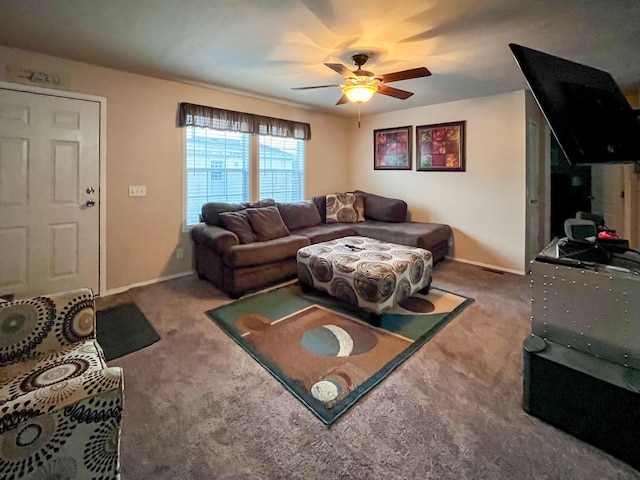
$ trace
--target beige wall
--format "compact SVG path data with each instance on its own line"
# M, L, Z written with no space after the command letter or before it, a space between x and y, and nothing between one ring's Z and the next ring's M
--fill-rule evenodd
M447 223L453 227L455 242L455 259L508 271L523 272L525 267L524 251L525 247L525 91L512 93L393 112L363 118L360 129L355 122L351 122L352 147L350 176L351 187L407 200L413 220ZM411 171L382 171L373 169L373 129L410 125L415 126L460 120L466 120L466 172L423 172Z
M404 199L409 203L413 219L451 224L455 232L455 259L521 273L524 267L525 221L525 107L524 91L364 117L360 129L355 121L281 104L190 85L147 77L0 46L0 81L5 81L7 64L70 77L69 90L107 98L107 281L106 290L112 290L190 271L192 267L191 242L188 235L182 232L183 204L183 131L175 125L178 103L184 101L307 122L312 126L312 140L307 143L306 197L355 188ZM467 120L467 171L463 173L373 170L373 129L407 125L420 125L457 120ZM128 185L147 185L147 197L128 197ZM176 247L185 249L184 260L176 259Z
M113 290L192 270L191 243L189 235L182 232L183 208L183 130L176 127L176 114L179 102L190 102L311 123L312 139L306 146L306 197L347 189L349 141L348 123L345 119L289 106L200 87L147 77L0 46L0 81L6 81L6 66L15 66L69 76L69 91L105 97L107 101L107 220L106 224L107 290ZM147 185L147 197L128 197L128 185ZM179 247L185 250L184 260L177 260L175 250Z
M636 250L640 249L640 174L639 167L635 164L623 165L624 206L624 228L621 236L629 241L630 247ZM637 109L640 107L640 86L638 90L627 94L626 97L632 108Z

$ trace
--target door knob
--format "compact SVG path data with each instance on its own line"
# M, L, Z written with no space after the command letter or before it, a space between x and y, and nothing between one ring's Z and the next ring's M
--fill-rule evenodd
M93 194L95 192L94 188L90 187L89 186L86 190L86 193L89 194Z
M537 199L531 199L530 202L532 204L536 204L538 203Z
M95 201L90 199L86 203L86 207L93 207L95 205Z

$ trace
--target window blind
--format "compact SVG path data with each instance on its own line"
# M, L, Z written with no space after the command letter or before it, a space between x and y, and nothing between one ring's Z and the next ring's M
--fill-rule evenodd
M198 222L202 205L207 202L215 201L231 203L240 203L250 199L250 136L245 133L229 131L221 131L204 128L188 127L186 133L186 225L192 225Z
M273 198L277 201L281 202L298 201L304 199L304 142L295 139L261 135L259 139L259 198Z

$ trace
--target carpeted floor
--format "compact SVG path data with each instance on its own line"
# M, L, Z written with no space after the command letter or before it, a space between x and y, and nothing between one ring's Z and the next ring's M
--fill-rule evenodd
M125 368L125 402L122 443L122 479L275 479L279 478L434 479L640 479L640 473L620 461L524 413L521 407L522 383L522 340L530 333L529 278L508 274L498 274L458 262L444 261L434 269L434 285L472 298L476 301L328 429L289 392L202 313L230 301L213 287L192 276L132 290L128 292L164 340L109 364Z

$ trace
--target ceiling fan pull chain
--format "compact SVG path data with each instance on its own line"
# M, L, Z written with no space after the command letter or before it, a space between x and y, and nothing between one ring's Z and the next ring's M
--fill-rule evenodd
M360 105L358 105L358 125L359 129L361 125L360 118Z

